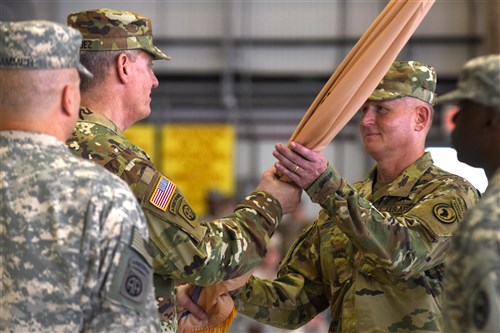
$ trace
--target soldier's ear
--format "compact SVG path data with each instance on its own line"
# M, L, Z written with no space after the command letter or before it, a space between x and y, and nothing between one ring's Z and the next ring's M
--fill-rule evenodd
M69 83L64 86L62 90L61 103L61 107L62 111L66 116L73 117L74 113L78 111L79 106L79 102L76 98L76 94L79 94L79 88Z
M415 122L414 127L415 125L415 130L420 131L425 129L429 127L432 119L432 112L430 108L426 105L422 104L418 104L415 111L416 113Z
M117 58L115 64L117 72L117 75L120 81L125 84L129 82L130 78L129 73L130 75L130 68L131 62L127 55L125 53L121 53Z

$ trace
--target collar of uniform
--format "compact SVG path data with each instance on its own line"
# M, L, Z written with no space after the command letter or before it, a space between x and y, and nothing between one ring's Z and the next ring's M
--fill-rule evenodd
M54 148L54 146L59 146L65 150L67 149L64 143L55 137L48 134L37 132L32 131L14 130L7 130L3 131L0 131L0 137L7 139L7 140L26 141L28 140L38 145L48 147Z
M384 196L405 197L409 196L410 193L416 183L433 163L431 153L427 152L407 168L393 181L386 186L371 195L373 195L370 201L375 201ZM367 179L370 185L375 181L376 173L376 165L370 172Z
M79 112L80 116L80 120L83 121L103 126L111 130L116 134L119 135L123 135L122 131L120 131L118 127L109 119L103 115L90 109L90 108L85 107L81 106Z

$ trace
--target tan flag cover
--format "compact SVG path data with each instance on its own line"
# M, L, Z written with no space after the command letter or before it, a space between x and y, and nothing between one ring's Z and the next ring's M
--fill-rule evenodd
M317 96L297 127L290 140L298 142L314 150L323 150L355 114L377 86L400 52L434 3L434 0L402 0L390 2L360 39L338 67Z
M388 4L352 49L335 71L317 96L297 127L290 140L298 142L314 150L323 150L349 121L372 93L436 0L392 0ZM230 281L222 282L212 286L205 287L201 292L210 295L220 295L211 304L216 304L228 314L234 306L231 298L222 294L242 286L247 279L237 279L238 283ZM179 324L180 332L221 332L221 327L215 324L209 318L210 325L194 320L188 316L187 320L182 320ZM205 310L212 317L209 307ZM225 284L231 284L230 288Z

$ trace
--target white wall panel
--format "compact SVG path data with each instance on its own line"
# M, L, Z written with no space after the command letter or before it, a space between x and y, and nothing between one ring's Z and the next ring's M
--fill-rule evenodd
M322 74L330 72L333 73L333 69L340 63L343 58L339 58L337 50L333 47L324 47L318 46L314 47L298 46L282 46L280 47L260 47L256 48L250 47L245 47L238 52L237 63L237 67L243 72L249 72L257 75L262 74L275 75L288 74Z
M458 36L470 34L470 26L474 23L475 19L474 15L470 15L470 5L471 1L463 1L437 0L416 31L415 36L423 35L428 36L438 35L445 36ZM482 1L475 1L475 6Z
M339 35L338 25L340 1L241 1L235 4L235 13L238 13L240 20L235 21L240 22L235 25L235 35L240 36L256 38L278 38L330 37Z
M213 73L219 74L224 66L223 57L221 48L210 46L195 46L197 45L181 46L176 45L169 47L159 47L172 57L172 61L155 61L154 64L155 72L160 73L164 72L171 73L191 73L196 72L196 74Z
M439 81L439 77L451 77L455 75L459 72L463 65L471 56L470 52L467 46L461 45L439 45L423 45L412 49L412 53L411 55L413 59L417 59L423 62L433 66L436 68L438 79Z

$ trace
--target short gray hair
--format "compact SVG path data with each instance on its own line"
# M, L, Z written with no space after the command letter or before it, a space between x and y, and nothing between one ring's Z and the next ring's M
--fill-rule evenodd
M88 79L82 76L81 79L80 89L83 92L96 85L103 80L106 73L113 65L115 61L120 54L126 54L129 59L134 63L142 50L136 49L132 50L124 50L102 51L80 51L80 62L94 75L94 79Z

